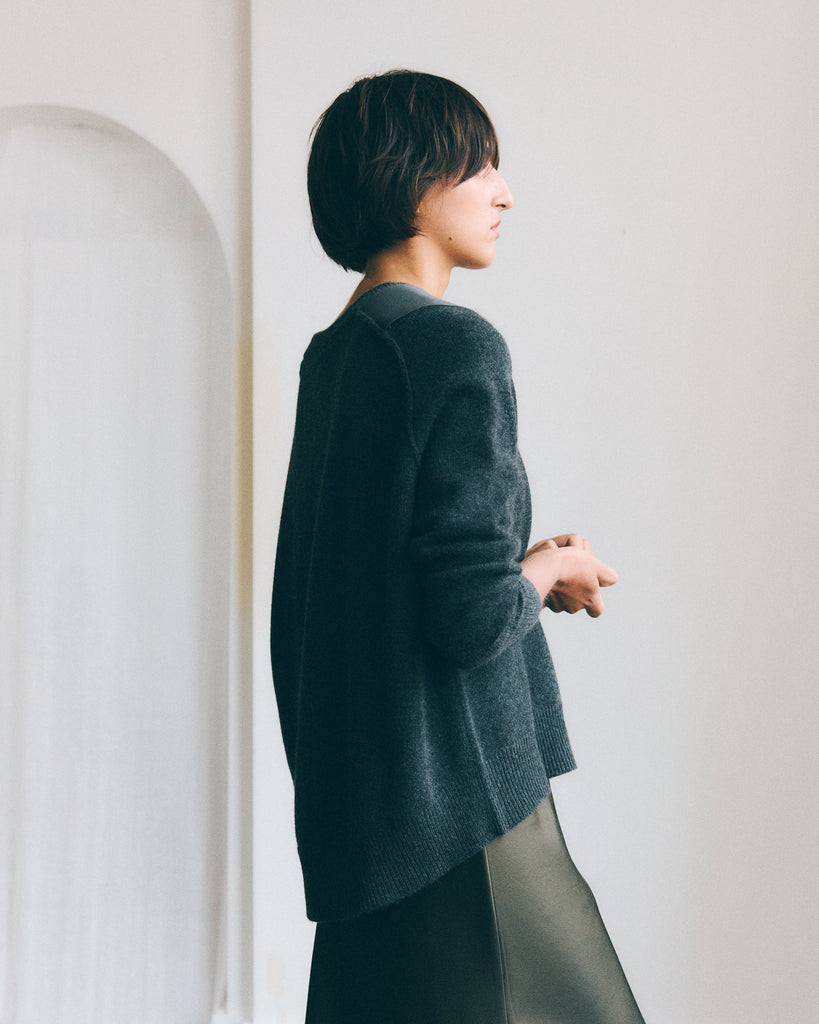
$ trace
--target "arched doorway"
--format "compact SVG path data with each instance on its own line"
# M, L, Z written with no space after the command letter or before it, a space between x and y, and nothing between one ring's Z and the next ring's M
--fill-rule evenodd
M0 768L1 811L9 824L0 897L9 926L5 964L0 964L0 1016L9 1023L96 1021L206 1021L222 996L221 943L225 862L232 304L226 261L210 217L185 176L148 142L110 121L77 110L38 107L0 110L0 592L0 724L5 762Z

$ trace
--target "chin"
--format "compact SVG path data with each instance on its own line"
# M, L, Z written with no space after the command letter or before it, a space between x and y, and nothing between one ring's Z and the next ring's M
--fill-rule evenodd
M495 255L494 251L480 256L473 255L458 264L463 268L477 270L488 268L494 261Z

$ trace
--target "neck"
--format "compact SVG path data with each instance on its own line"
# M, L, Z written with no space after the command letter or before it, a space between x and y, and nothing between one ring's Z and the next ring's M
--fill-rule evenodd
M436 259L429 249L423 236L416 236L399 243L369 258L363 277L350 299L349 306L370 289L382 283L395 282L414 285L439 298L443 297L449 283L452 266L440 258Z

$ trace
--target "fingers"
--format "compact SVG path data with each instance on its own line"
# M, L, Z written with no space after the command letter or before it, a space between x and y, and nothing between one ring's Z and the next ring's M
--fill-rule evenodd
M576 533L572 533L557 536L551 539L556 547L576 547L585 548L585 542L581 535Z
M562 535L552 539L557 547L573 547L580 548L585 552L590 554L592 549L590 541L579 534L575 533Z
M563 613L573 615L584 608L584 604L571 600L563 600L556 596L553 592L549 594L544 602L544 607L556 614Z
M544 549L552 549L560 547L575 547L580 548L586 552L591 554L591 542L577 533L570 533L553 537L546 540L541 540L527 550L527 554L531 554Z
M558 582L547 595L544 601L544 607L555 613L565 612L571 615L584 610L594 616L599 615L602 611L602 602L599 589L591 573L585 582L575 581Z
M585 609L588 616L594 618L600 617L604 610L604 603L599 589L596 590L591 599L587 604Z
M606 587L611 586L617 583L619 578L617 572L612 568L603 563L599 563L600 568L598 572L598 583L600 587Z
M582 606L589 617L596 618L603 614L604 605L599 588L595 587L593 591L587 597Z
M599 596L594 600L588 603L583 603L575 601L560 601L551 593L544 602L544 607L556 614L563 612L573 615L584 609L589 617L596 618L602 615L605 606Z
M604 603L600 592L599 585L589 595L584 604L586 613L589 617L596 618L603 614L604 608Z
M558 546L553 539L549 539L545 540L541 540L529 548L526 553L526 557L527 557L543 550L556 549Z
M581 571L567 575L558 581L547 596L545 606L554 612L565 611L571 615L583 609L592 618L598 618L605 610L600 588L614 585L618 578L616 571L593 557L586 557L585 550L580 557L582 565L585 561L585 568Z

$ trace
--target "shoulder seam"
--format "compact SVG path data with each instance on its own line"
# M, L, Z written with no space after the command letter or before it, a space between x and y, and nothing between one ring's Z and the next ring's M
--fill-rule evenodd
M406 419L405 426L413 458L417 466L420 462L420 455L413 427L414 418L413 411L413 391L407 366L400 348L389 332L392 324L385 327L362 310L358 310L359 315L366 319L379 334L389 347L398 363L400 373L406 399Z

